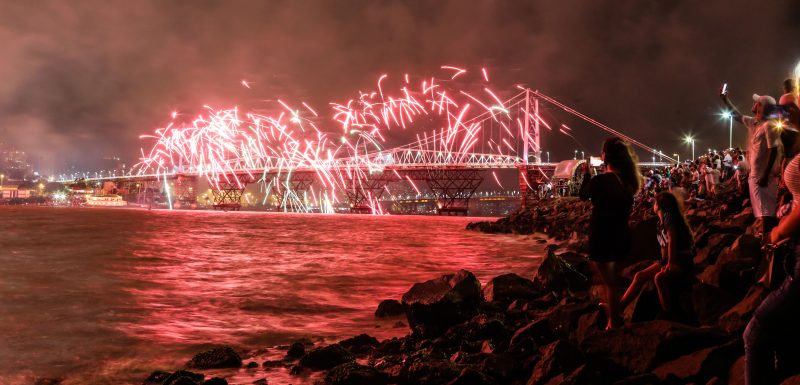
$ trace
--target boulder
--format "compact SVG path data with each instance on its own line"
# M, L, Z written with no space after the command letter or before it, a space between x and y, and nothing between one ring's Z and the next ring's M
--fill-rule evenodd
M522 355L527 355L536 350L538 346L546 344L555 340L555 335L547 319L545 318L540 318L529 323L515 332L511 338L509 350Z
M726 377L729 369L743 352L743 347L741 339L739 339L722 345L703 349L697 351L663 364L657 368L652 372L663 382L676 382L687 383L691 382L700 383L705 383L715 377Z
M334 344L323 347L314 349L310 351L301 358L299 362L299 367L308 368L314 370L328 370L342 364L354 361L355 357L348 351L339 344Z
M339 365L335 367L326 374L324 381L324 385L382 385L388 383L388 377L374 368L369 366L360 365L353 362Z
M554 335L562 337L567 337L577 328L578 322L584 314L595 312L599 309L598 304L582 300L577 300L572 302L568 301L563 301L558 305L552 308L541 315L547 320Z
M730 368L728 372L728 385L745 385L744 375L745 369L745 361L744 356L740 356Z
M517 360L510 353L502 353L498 354L488 354L478 363L477 368L483 373L492 377L501 383L510 383L512 378L513 377L518 374L520 368Z
M461 270L455 274L445 275L437 279L415 284L402 298L402 303L405 309L407 319L412 330L426 337L435 337L440 335L452 326L470 319L477 313L479 305L483 301L480 283L472 273L465 270Z
M735 242L729 247L724 249L720 254L715 264L708 266L699 277L702 282L716 286L728 292L735 297L740 298L745 294L754 280L755 270L761 258L761 245L759 240L753 236L748 234L743 234L737 238Z
M537 271L534 281L538 286L546 290L558 293L571 293L588 290L591 285L590 274L588 274L588 259L579 254L569 252L556 255L555 250L555 246L547 246L547 255L542 261Z
M781 385L800 385L800 375L797 375L790 377L783 381Z
M463 369L457 378L447 383L447 385L492 385L496 383L484 374L477 370L468 367Z
M594 359L606 359L634 374L643 373L654 368L659 364L670 361L681 356L700 349L721 344L727 341L730 337L718 329L705 327L697 328L662 320L657 320L627 325L622 328L612 330L587 336L580 346L589 360Z
M194 356L186 365L188 368L203 369L226 368L234 368L241 367L242 363L241 357L230 347L224 346L200 353Z
M306 354L305 353L305 347L304 343L300 342L294 342L289 348L287 352L286 357L290 359L296 359L301 357Z
M655 320L662 309L654 283L650 282L646 283L642 290L635 298L627 308L623 309L623 317L630 322L641 322Z
M702 266L716 263L718 257L723 250L734 242L738 238L739 234L733 233L718 233L709 237L707 245L703 248L699 249L694 259L695 264Z
M694 311L697 316L700 325L717 325L722 314L723 314L736 304L736 299L729 293L715 286L701 282L694 285L692 299Z
M380 318L399 316L404 314L404 310L403 306L399 301L391 299L387 299L380 302L375 312L375 317Z
M165 380L169 377L171 373L163 371L154 371L143 381L142 385L159 385L163 384Z
M526 385L536 385L543 384L556 375L560 373L567 373L579 366L582 360L581 352L577 348L565 341L559 340L546 346L541 349L542 358L537 362L529 379Z
M204 380L204 375L200 373L196 373L188 371L183 370L179 370L169 375L162 383L164 385L187 385L196 384Z
M742 300L726 312L719 317L719 326L728 333L740 335L748 323L757 307L762 303L767 294L765 289L760 286L752 286L750 290Z
M510 273L492 278L483 289L483 295L486 301L499 303L504 307L516 300L532 300L539 297L541 294L537 289L533 281L523 278L516 274Z
M412 360L403 367L400 373L400 377L403 383L410 384L443 385L455 379L460 375L461 371L458 366L448 360L438 359L426 359L422 360Z
M354 354L365 354L370 352L380 345L379 341L374 337L370 336L366 334L361 334L354 337L349 338L337 343Z
M619 380L612 383L614 385L660 385L660 382L657 376L652 373L645 373L629 376Z

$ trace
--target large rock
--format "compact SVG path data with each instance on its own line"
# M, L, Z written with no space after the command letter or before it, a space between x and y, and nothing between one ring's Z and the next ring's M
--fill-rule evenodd
M403 295L402 301L410 327L416 332L427 337L434 337L440 335L450 327L470 319L476 314L482 299L480 283L472 273L465 270L461 270L455 274L445 275L437 279L415 284L410 290Z
M195 384L200 382L204 380L204 375L200 373L196 373L188 371L183 370L179 370L169 375L162 383L164 385L186 385Z
M588 290L591 285L591 278L588 269L588 259L579 254L569 252L556 255L554 246L547 247L547 255L542 261L537 271L534 281L539 286L547 290L559 293L571 293Z
M700 349L726 342L730 337L718 329L712 328L697 328L667 321L657 320L628 325L622 328L594 334L588 335L581 345L582 350L589 360L594 359L607 359L634 374L643 373L655 368L658 364L672 360L681 356Z
M729 247L724 249L720 254L715 264L708 266L699 277L701 281L718 287L739 298L745 294L752 283L754 279L755 271L761 257L761 245L759 240L753 236L748 234L743 234L737 238L735 242Z
M703 266L707 264L712 264L716 263L718 257L723 250L734 242L738 238L739 234L733 233L718 233L709 237L708 243L704 248L699 249L694 259L695 264Z
M766 296L766 290L760 286L753 286L744 298L738 303L726 312L720 316L719 322L719 326L728 333L737 334L741 334L757 308L763 301Z
M354 354L365 354L370 352L380 345L379 341L374 337L370 336L366 334L361 334L344 340L337 343Z
M457 378L449 382L447 385L493 385L494 381L484 374L477 370L468 367L463 369Z
M781 385L800 385L800 375L797 375L790 377L783 381Z
M533 281L524 278L512 273L509 273L492 278L483 289L483 294L486 301L493 302L506 306L515 300L532 300L539 297L541 294L537 289Z
M391 299L387 299L380 302L375 312L375 316L378 318L392 317L402 315L404 314L404 310L403 306L399 301Z
M713 377L726 377L731 366L743 352L743 348L741 339L719 346L711 347L700 350L678 358L672 361L662 364L652 372L663 382L698 383L705 383Z
M568 342L561 340L552 343L542 348L541 352L542 358L537 362L529 379L526 385L538 385L543 384L556 375L560 373L567 373L576 368L581 364L582 359L580 351Z
M736 304L736 299L729 293L715 286L705 283L698 283L694 285L692 299L695 314L697 315L698 320L701 325L717 325L722 314L723 314Z
M296 359L302 357L305 353L305 343L297 341L292 344L287 351L286 358L291 359Z
M163 384L165 379L166 379L172 374L164 371L154 371L143 381L142 385L159 385Z
M727 376L728 380L728 385L745 385L744 373L745 371L745 357L741 355L730 368Z
M458 366L448 360L440 359L425 359L423 360L412 360L405 365L400 373L401 383L409 384L443 385L454 380L460 375L461 371Z
M200 353L193 357L186 365L189 368L203 369L226 368L234 368L241 367L242 363L241 357L230 347L224 346Z
M328 370L342 364L354 361L355 357L348 351L339 344L333 344L323 347L314 349L305 354L299 361L299 366L302 367L314 370Z
M324 385L382 385L388 383L388 378L384 373L380 372L374 368L369 366L360 365L351 361L335 367L326 374L324 381Z

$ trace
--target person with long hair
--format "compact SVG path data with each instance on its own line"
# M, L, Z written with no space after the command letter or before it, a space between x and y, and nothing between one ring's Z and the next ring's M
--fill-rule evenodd
M688 253L692 253L693 245L688 243L691 238L691 231L683 213L680 202L673 192L662 192L656 196L653 209L659 220L656 237L661 249L660 259L649 266L637 272L634 276L633 280L620 301L620 308L625 308L634 300L648 282L654 281L658 274L669 267L669 262L672 258L674 266L670 267L674 270L683 266ZM670 247L673 240L677 242L676 247ZM670 253L677 253L682 254L674 257Z
M631 241L631 230L629 226L629 219L635 196L641 188L642 178L638 168L638 158L629 144L618 137L605 139L600 156L604 163L605 172L594 177L591 176L588 162L583 164L584 176L580 191L581 200L591 200L592 208L589 229L589 258L595 271L602 280L604 287L603 299L606 312L608 329L619 327L622 323L619 307L619 293L618 284L620 276L620 263L628 254Z
M654 277L655 283L662 308L665 312L673 311L673 291L690 287L694 274L694 260L695 250L693 233L685 217L680 202L673 193L663 192L656 197L654 209L660 220L658 239L662 251L661 268Z

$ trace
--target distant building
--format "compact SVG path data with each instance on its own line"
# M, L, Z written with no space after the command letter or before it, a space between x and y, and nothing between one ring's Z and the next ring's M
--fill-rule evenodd
M4 185L0 187L0 199L26 198L33 196L33 190L24 188L22 189L15 185Z

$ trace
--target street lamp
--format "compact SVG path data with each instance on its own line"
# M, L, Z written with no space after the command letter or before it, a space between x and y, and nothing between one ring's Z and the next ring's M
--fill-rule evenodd
M729 111L725 111L722 115L722 117L728 119L729 121L729 149L732 148L732 134L733 114Z
M695 156L695 139L690 136L686 136L684 139L684 140L687 144L691 144L692 148L692 158L693 160L696 159Z
M550 158L549 151L546 152L547 159L547 163L550 163Z
M576 150L578 149L574 150L574 158L573 158L574 160L578 158L577 157L578 150Z
M674 153L673 156L677 157L677 162L680 163L680 155L676 153Z

